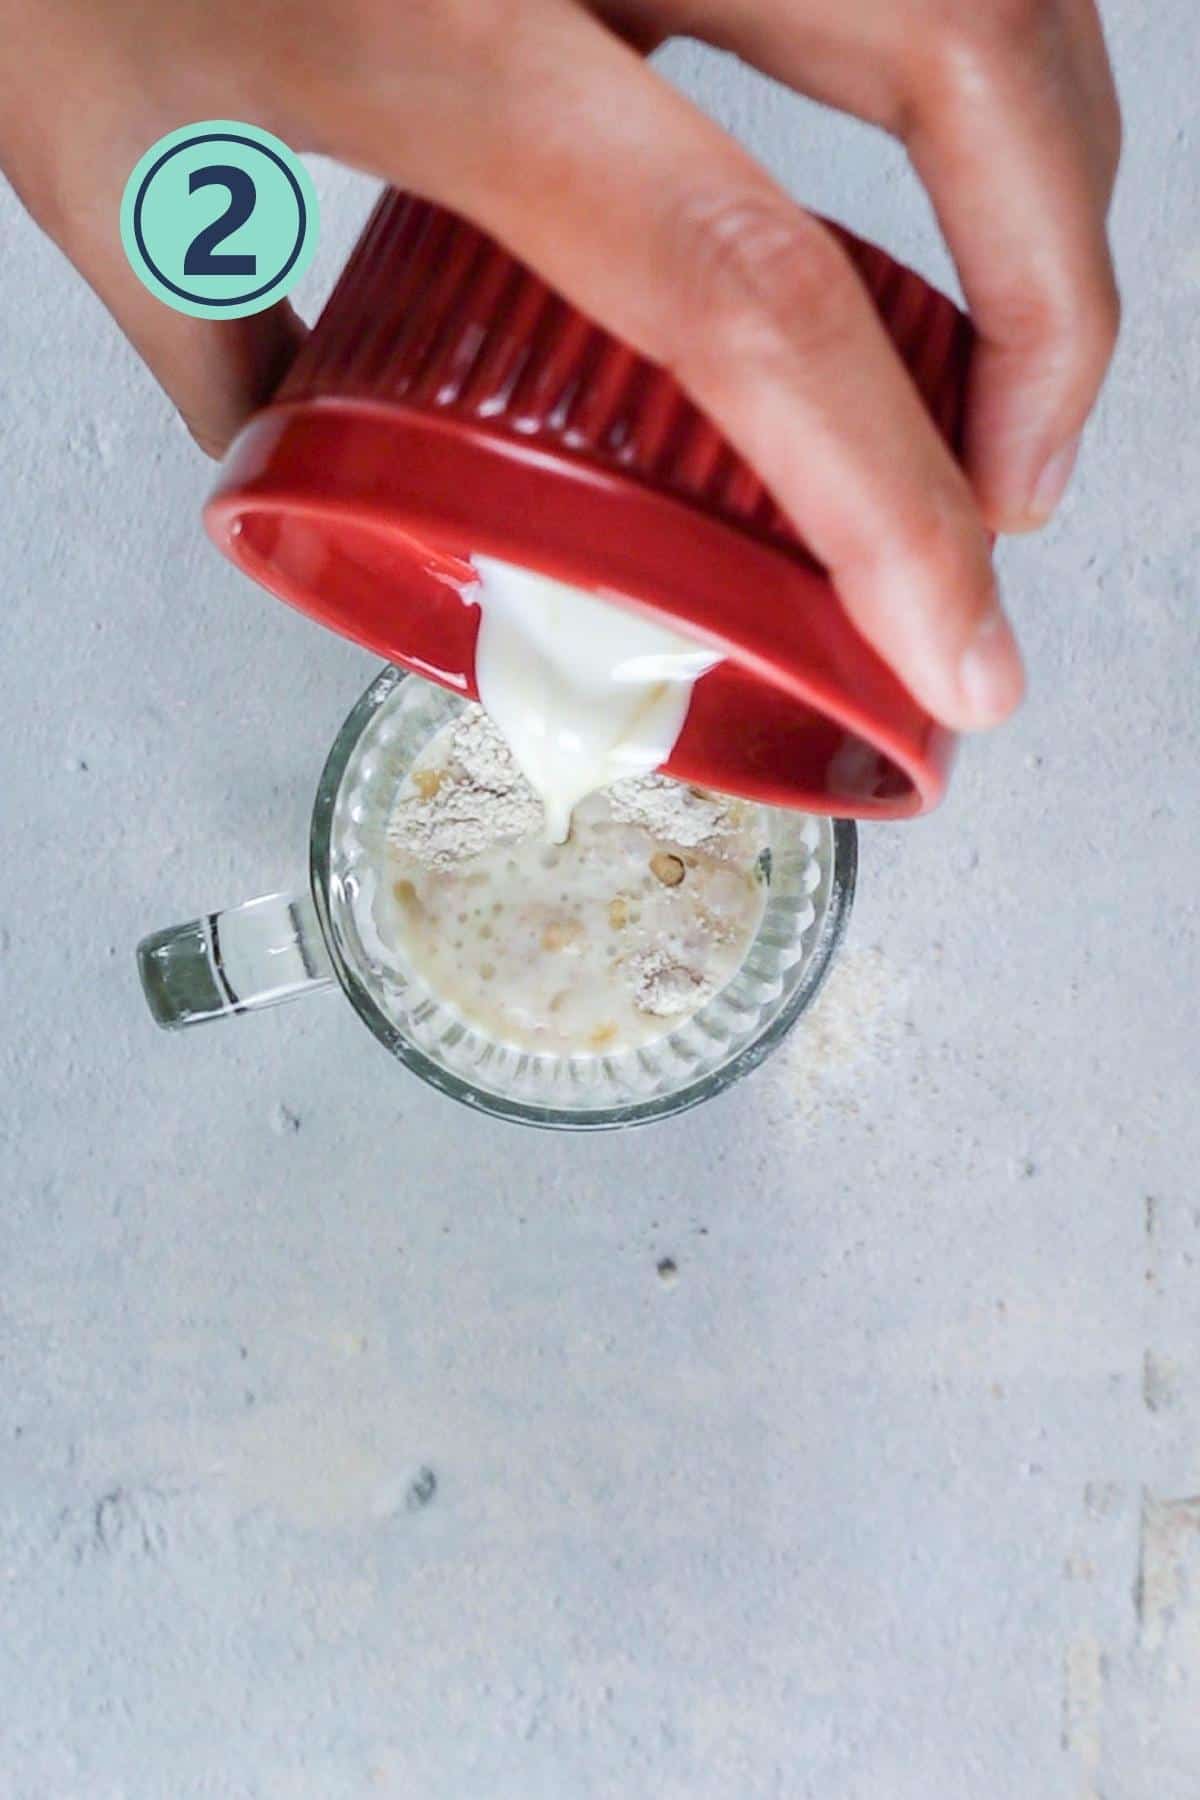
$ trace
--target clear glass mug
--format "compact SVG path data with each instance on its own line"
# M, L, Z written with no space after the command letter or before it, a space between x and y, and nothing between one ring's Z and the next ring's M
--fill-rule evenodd
M858 851L855 824L767 808L770 850L768 898L762 923L744 965L732 982L686 1022L643 1048L600 1055L555 1056L527 1053L484 1036L443 1003L387 948L376 927L373 904L387 877L385 830L397 787L430 737L460 711L463 700L399 669L388 668L376 679L348 717L329 753L317 791L310 834L311 893L296 897L273 895L151 935L137 948L141 981L151 1012L160 1026L176 1028L228 1017L339 985L371 1032L395 1057L432 1086L483 1113L544 1127L591 1129L640 1123L671 1116L717 1094L754 1068L777 1046L816 997L840 944L852 904Z

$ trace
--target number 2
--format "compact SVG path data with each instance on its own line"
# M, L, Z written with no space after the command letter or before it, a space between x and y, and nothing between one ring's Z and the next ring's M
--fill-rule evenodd
M223 186L228 192L229 204L222 214L199 232L188 247L184 262L184 272L189 275L254 275L257 271L257 259L254 254L240 253L213 254L214 249L250 218L256 203L256 189L252 177L240 168L227 165L213 165L194 170L189 177L189 192L194 193L207 186Z

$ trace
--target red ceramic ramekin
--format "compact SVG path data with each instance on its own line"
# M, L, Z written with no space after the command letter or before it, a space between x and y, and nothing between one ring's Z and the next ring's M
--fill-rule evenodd
M429 203L389 191L376 208L318 324L272 403L246 426L229 453L205 516L216 544L257 581L315 618L390 660L473 696L478 609L462 601L473 553L507 559L666 619L725 652L726 660L697 684L684 730L667 767L676 777L750 798L842 816L903 817L929 809L943 794L954 745L850 624L830 583L755 475L667 374L617 342L471 225ZM938 428L957 451L971 327L953 303L882 252L838 230Z

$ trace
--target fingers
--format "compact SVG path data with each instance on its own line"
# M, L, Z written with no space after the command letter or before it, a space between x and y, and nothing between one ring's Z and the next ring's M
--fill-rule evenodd
M929 67L907 143L915 166L925 182L957 262L980 340L972 372L966 447L968 466L986 518L999 531L1034 529L1051 516L1067 486L1083 428L1103 382L1115 343L1120 308L1105 226L1120 133L1115 109L1093 41L1082 56L1066 12L1039 5L1040 30L970 30Z
M1105 206L1111 201L1121 154L1122 124L1119 100L1096 0L1061 0L1074 59L1074 66L1085 117L1085 140L1095 158Z
M760 473L833 577L843 602L861 630L937 717L961 729L994 723L1018 702L1022 683L1019 659L996 602L986 540L967 482L930 421L849 261L827 230L789 201L739 148L594 20L565 8L541 17L536 43L514 42L486 98L470 94L431 162L446 184L435 196L471 215L600 322L673 372ZM412 181L387 107L376 118L359 93L352 140L332 147L402 181Z
M697 29L804 92L877 123L903 138L933 201L957 264L980 339L968 411L966 461L986 519L997 530L1026 530L1049 518L1066 486L1078 441L1107 369L1117 329L1118 303L1105 221L1121 146L1119 109L1094 0L922 0L916 5L777 8L761 0L688 0Z
M89 267L82 261L78 265L177 408L187 428L201 449L214 458L221 457L244 422L271 397L304 338L305 328L286 301L250 317L234 320L193 319L171 311L145 290L129 291L124 282L113 282L107 266Z
M87 244L71 249L72 260L92 286L175 405L197 445L209 455L219 459L248 417L271 397L304 338L305 327L286 301L255 315L237 320L194 319L172 311L139 284L127 265L118 265L107 255L94 255Z
M221 456L244 421L271 396L303 339L306 329L286 301L252 317L234 320L199 320L173 311L140 284L125 258L116 228L123 177L99 164L89 171L87 192L74 192L66 203L40 210L35 199L30 208L94 289L178 409L193 438L211 457Z

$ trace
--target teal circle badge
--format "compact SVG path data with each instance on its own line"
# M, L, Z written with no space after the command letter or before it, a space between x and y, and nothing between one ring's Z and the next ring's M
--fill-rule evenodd
M299 157L278 138L256 127L234 121L209 120L181 128L159 139L141 158L128 179L121 206L121 236L128 260L143 284L170 307L197 318L240 318L262 311L286 295L310 263L318 237L318 205L312 181Z

